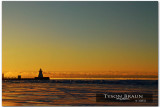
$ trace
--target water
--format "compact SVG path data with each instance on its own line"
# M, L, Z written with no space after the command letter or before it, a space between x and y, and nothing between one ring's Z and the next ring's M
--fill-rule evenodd
M101 106L113 105L111 106L122 105L120 106L127 105L158 105L158 81L156 80L60 80L40 81L28 80L20 81L6 80L8 81L3 81L2 85L2 102L3 106L65 106L90 106L94 105ZM100 102L96 102L96 94L100 93L104 94L105 93L116 93L119 92L136 92L149 93L153 94L153 102L151 103L130 103L132 102L126 103L128 102L124 103Z

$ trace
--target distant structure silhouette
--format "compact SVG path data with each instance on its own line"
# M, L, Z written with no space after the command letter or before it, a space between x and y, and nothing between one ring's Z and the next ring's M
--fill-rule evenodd
M43 78L42 69L40 68L38 77L41 78Z
M4 78L4 74L2 74L2 81Z
M21 79L21 75L18 75L18 79L20 80Z
M50 80L50 78L48 77L43 77L42 69L40 68L39 72L38 77L32 78L21 78L21 75L18 75L18 78L4 78L4 74L2 74L2 80Z
M51 78L47 77L43 77L42 69L40 68L38 77L35 77L36 80L49 80Z

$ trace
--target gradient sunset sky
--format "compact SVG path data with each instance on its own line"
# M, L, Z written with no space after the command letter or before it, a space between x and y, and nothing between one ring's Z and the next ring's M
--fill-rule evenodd
M33 77L37 76L38 71L41 67L46 76L54 77L63 77L62 75L68 74L72 77L75 77L71 74L78 75L83 78L83 74L92 75L102 74L105 75L125 75L129 76L136 75L158 75L158 2L117 2L70 2L59 1L45 2L37 2L3 1L2 6L2 72L8 77L16 76L20 74L24 77Z

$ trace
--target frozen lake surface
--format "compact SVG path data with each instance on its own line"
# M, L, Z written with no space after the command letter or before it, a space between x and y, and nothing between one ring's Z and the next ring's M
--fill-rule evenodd
M114 106L119 105L123 106L124 105L158 105L158 81L156 80L57 80L43 81L39 81L29 80L21 81L5 80L7 81L3 81L2 86L3 84L2 91L2 102L3 106L65 106L96 106L105 106L110 105ZM119 93L121 92L136 92L149 93L153 94L153 102L151 103L134 103L129 102L124 103L100 102L96 102L96 94L113 93Z

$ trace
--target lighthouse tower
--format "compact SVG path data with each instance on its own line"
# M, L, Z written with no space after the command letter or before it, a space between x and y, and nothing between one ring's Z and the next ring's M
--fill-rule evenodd
M40 68L38 77L41 78L43 78L42 69Z
M43 77L42 68L41 70L40 68L38 77L35 77L35 80L50 80L50 78L48 77Z

